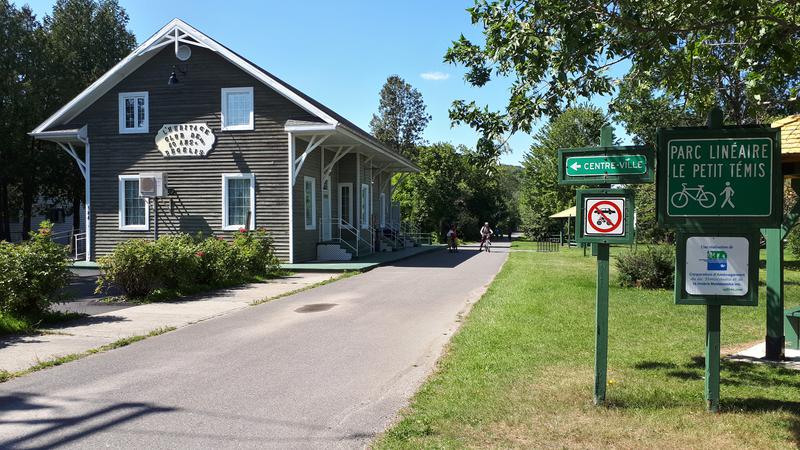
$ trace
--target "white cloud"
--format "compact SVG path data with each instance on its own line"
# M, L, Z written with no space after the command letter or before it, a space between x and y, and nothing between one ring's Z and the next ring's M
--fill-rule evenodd
M420 74L421 77L426 80L436 81L440 81L448 79L451 76L447 73L435 71L436 72L425 72Z

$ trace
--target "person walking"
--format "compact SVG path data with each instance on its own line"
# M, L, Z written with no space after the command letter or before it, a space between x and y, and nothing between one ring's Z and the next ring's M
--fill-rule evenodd
M485 222L483 226L480 230L481 239L479 248L479 252L483 250L485 245L488 252L491 244L491 237L494 231L490 227L488 222Z

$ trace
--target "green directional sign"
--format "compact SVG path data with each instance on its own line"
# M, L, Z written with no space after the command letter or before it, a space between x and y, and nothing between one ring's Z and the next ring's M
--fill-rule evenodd
M579 177L612 175L634 175L645 174L647 171L647 159L644 155L638 154L621 154L619 155L591 156L578 156L568 157L566 161L566 174L569 176Z
M652 147L640 146L602 146L595 147L564 149L558 149L559 167L559 184L563 185L632 184L649 183L653 182L655 175L654 153Z
M682 224L724 222L730 219L741 219L753 226L778 225L782 211L782 179L780 168L779 138L775 130L754 128L734 130L705 130L700 135L693 129L688 134L673 130L662 132L659 141L659 206L660 218L666 223Z

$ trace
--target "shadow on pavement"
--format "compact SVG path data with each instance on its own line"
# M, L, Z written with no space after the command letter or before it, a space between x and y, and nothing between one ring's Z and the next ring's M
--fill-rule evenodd
M477 256L479 253L476 248L468 248L460 248L457 252L451 253L444 249L428 253L405 259L385 265L390 267L449 268L453 268L473 257Z
M18 393L0 396L0 410L3 414L0 418L0 431L5 425L26 427L26 431L9 438L0 438L0 448L55 448L81 439L96 433L150 414L174 411L176 409L157 406L148 403L130 402L117 403L86 412L80 415L64 416L57 415L51 418L25 417L18 419L8 419L9 413L49 409L55 409L54 406L39 404L34 400L39 396L31 394Z

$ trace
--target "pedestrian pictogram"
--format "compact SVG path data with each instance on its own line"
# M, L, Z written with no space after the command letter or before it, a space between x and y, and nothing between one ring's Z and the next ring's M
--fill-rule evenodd
M584 229L586 235L593 235L598 236L603 235L620 236L625 234L625 228L623 223L624 219L625 202L624 198L585 198L586 206L584 210L586 214L585 220L586 226Z

